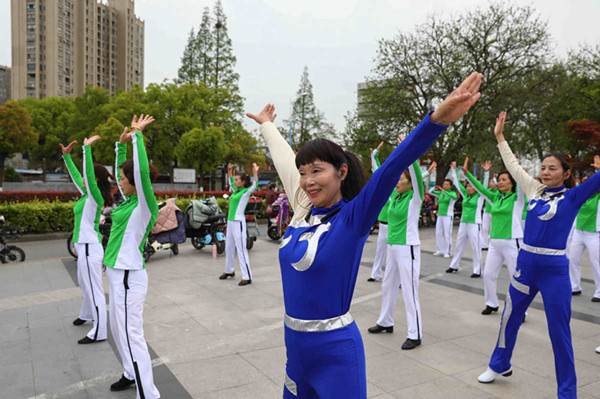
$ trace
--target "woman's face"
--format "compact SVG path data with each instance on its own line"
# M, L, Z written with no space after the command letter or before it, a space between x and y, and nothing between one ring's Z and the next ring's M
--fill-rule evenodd
M406 173L403 173L396 186L396 189L398 193L403 193L412 190L412 183L408 178Z
M240 188L244 187L244 183L240 176L239 175L235 175L234 178L234 187L236 188Z
M121 190L125 196L135 195L136 193L136 189L134 185L130 184L129 180L128 179L125 175L122 169L120 171L120 180L119 185L121 188Z
M465 187L468 194L471 195L475 194L476 192L476 191L473 186L469 183L467 182Z
M312 205L317 208L324 208L331 207L342 199L341 186L342 182L347 177L348 168L346 164L342 164L338 170L330 163L322 161L317 159L312 163L299 166L300 180L300 186L308 195Z
M501 173L503 174L499 175L497 179L498 181L497 187L501 193L506 193L512 191L513 187L513 185L507 173Z
M570 176L570 170L564 170L559 160L553 156L551 156L544 159L541 166L540 175L543 184L544 184L549 188L557 188L563 185L565 180Z
M448 181L444 181L442 187L444 191L450 191L452 188L452 184Z
M491 190L495 190L497 187L497 185L495 181L494 180L490 180L489 183L489 187Z

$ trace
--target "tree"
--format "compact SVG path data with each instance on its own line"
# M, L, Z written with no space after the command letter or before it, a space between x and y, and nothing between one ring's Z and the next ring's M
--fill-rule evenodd
M296 148L300 148L309 141L315 138L333 138L335 131L332 125L326 122L325 118L323 113L317 109L314 103L313 88L312 84L309 79L308 67L305 66L302 74L298 91L292 105L292 112L290 118L283 121L288 124L292 123L292 136L293 144ZM288 130L286 129L281 129L282 132Z
M224 141L224 132L218 127L212 126L204 130L199 128L193 129L183 135L179 143L175 149L175 153L181 165L187 167L198 168L200 178L202 178L204 171L214 171L217 165L221 164L224 160L227 153L227 147Z
M104 165L115 165L115 142L118 142L121 134L123 131L125 125L115 118L110 117L107 121L97 126L89 136L98 135L102 138L95 143L92 148L93 159L95 163L100 163ZM128 149L128 158L131 159L133 157L131 145ZM115 169L112 174L116 173ZM83 140L79 143L83 144ZM79 155L79 151L75 154Z
M451 161L468 155L475 159L498 158L491 132L498 113L503 110L508 112L507 138L519 153L530 154L534 151L527 143L533 134L541 137L542 150L548 150L552 132L542 132L525 123L524 114L544 102L551 93L550 85L537 85L535 91L531 89L531 76L550 67L554 61L547 25L530 6L515 6L509 3L493 2L486 9L476 8L448 21L433 15L413 33L399 33L394 38L380 40L373 70L364 88L359 91L359 103L355 117L359 120L349 125L346 134L346 140L353 150L363 154L383 140L392 143L392 138L400 134L406 134L472 71L483 73L482 98L465 117L455 123L432 145L431 150L438 165L438 179L443 179ZM370 143L365 143L359 135L364 129L374 131Z
M193 27L190 33L188 40L182 59L182 64L178 71L177 83L181 84L202 83L208 86L214 72L213 57L214 39L212 33L213 20L210 15L210 11L207 6L204 10L201 23L197 33L195 35Z
M26 151L33 147L38 142L38 134L34 132L32 125L32 120L27 113L25 109L10 99L0 107L0 188L4 180L4 164L6 159L11 157L17 153Z

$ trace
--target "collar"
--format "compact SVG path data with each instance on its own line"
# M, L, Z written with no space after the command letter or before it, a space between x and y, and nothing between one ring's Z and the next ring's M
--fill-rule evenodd
M546 188L546 192L550 194L554 194L562 192L567 190L566 186L564 185L561 186L556 188Z
M343 199L338 202L332 206L327 208L321 208L311 207L311 214L315 216L322 215L326 215L340 208L346 203L347 203L347 200Z

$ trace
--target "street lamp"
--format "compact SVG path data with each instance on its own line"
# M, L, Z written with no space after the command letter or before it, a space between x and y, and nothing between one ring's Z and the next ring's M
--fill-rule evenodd
M292 138L293 124L292 113L293 115L292 108L293 110L292 105L293 104L290 100L290 116L289 137L289 142L290 148L292 145ZM302 98L301 125L301 134L302 134L304 122L304 98L310 93L306 92L303 92L299 94L300 98Z

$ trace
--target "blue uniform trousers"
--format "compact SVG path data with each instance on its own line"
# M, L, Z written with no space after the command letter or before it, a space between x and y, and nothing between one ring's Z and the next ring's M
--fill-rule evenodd
M352 322L348 326L330 331L308 332L301 332L285 327L285 341L287 353L286 378L283 395L284 399L334 398L357 399L366 399L367 395L366 382L365 357L363 343L356 323Z
M570 325L572 295L569 275L568 262L565 257L565 264L558 266L549 266L545 260L557 257L548 255L535 255L522 250L519 256L517 267L506 298L499 337L489 365L491 369L498 373L505 372L511 368L510 360L515 346L517 334L527 309L538 292L542 294L549 332L553 348L558 388L558 397L562 399L576 398L576 379Z

